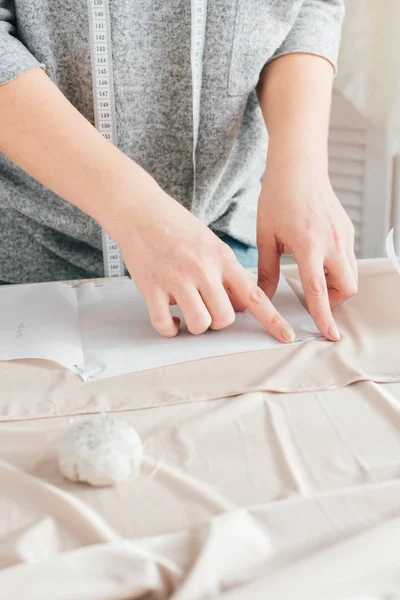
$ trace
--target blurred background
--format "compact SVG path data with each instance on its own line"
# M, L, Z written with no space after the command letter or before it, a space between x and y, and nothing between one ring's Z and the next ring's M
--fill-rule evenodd
M396 250L400 254L400 22L400 0L346 0L346 14L343 31L338 73L335 81L329 142L330 171L331 181L336 193L352 220L356 230L356 254L358 258L380 257L385 255L385 239L388 231L393 225L397 231Z

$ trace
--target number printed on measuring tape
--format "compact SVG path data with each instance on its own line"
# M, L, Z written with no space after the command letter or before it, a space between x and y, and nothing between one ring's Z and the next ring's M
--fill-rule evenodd
M112 64L112 49L110 29L109 0L88 0L88 8L90 43L92 68L93 96L95 119L95 124L97 129L105 139L117 146L117 135L114 98ZM102 241L105 276L119 277L125 274L125 269L119 248L103 230Z
M103 76L108 76L109 72L108 70L108 66L105 64L96 67L96 75Z

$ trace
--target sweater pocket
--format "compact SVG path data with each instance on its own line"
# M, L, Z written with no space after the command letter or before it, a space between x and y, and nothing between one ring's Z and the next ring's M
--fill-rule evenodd
M236 0L236 12L232 50L228 81L228 95L233 96L246 96L257 86L261 72L266 63L270 60L288 35L296 19L304 0Z

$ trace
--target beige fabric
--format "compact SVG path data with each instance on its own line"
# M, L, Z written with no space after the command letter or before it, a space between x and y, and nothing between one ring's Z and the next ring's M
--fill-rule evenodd
M261 524L243 510L218 517L188 532L168 536L161 542L158 538L98 545L54 557L51 561L25 565L4 570L0 575L0 598L19 597L44 600L75 600L144 599L200 600L206 598L219 598L223 600L265 599L290 600L297 597L317 600L335 598L360 599L363 591L363 600L397 598L400 587L400 522L399 518L294 562L283 568L273 570L268 563L270 552L269 540ZM47 540L42 537L42 546Z
M282 394L256 389L268 386L264 370L248 363L230 370L227 382L211 362L201 373L209 379L199 382L193 365L185 372L192 380L182 380L180 397L178 375L163 369L135 384L128 376L85 386L56 367L23 364L0 364L0 600L14 598L46 600L119 600L123 598L154 600L197 600L204 597L237 600L348 598L361 592L391 597L400 590L400 480L400 383L362 381L343 388ZM72 419L66 415L42 419L38 415L90 413L100 406L129 407L119 415L134 426L144 441L146 458L140 478L112 488L97 489L64 480L57 469L56 441ZM361 288L364 300L337 313L346 337L340 345L318 343L323 355L308 349L309 363L301 356L304 381L323 383L321 372L348 376L362 360L378 380L383 374L373 366L385 362L375 354L387 335L389 344L383 358L392 366L399 361L396 333L389 325L395 310L398 279L391 274L386 263L375 262L361 265ZM293 381L293 359L279 365L271 376ZM154 385L167 383L168 394L156 395ZM256 390L238 394L238 383ZM224 388L236 395L223 397ZM349 368L346 361L358 359Z
M295 569L294 582L299 582L300 573L294 563L300 559L304 564L305 590L311 590L314 554L324 556L324 549L374 527L400 515L400 384L379 384L364 382L340 390L284 395L257 392L227 399L124 412L121 416L133 424L144 440L148 458L141 478L114 488L95 489L63 480L56 467L55 442L70 419L42 419L16 423L3 423L0 427L0 541L0 598L38 598L99 599L141 598L145 588L151 599L170 598L191 599L210 597L236 589L260 575L275 593L273 598L290 597L288 583L279 570ZM353 563L356 575L362 574L362 562L353 562L354 544L345 555L337 555L337 570L329 557L329 578L326 563L315 589L328 591L348 563ZM397 538L389 539L385 556L377 545L377 557L386 563L374 585L380 587L398 572L398 554L390 552ZM374 558L374 536L368 554L363 557L368 565ZM252 587L239 598L262 598ZM351 592L348 568L343 579ZM58 596L53 595L58 586L63 592Z
M338 388L357 381L368 380L379 382L400 381L400 312L397 307L400 296L400 278L388 261L369 262L360 263L360 290L358 295L336 311L335 315L343 336L341 342L336 344L325 341L310 340L302 345L202 360L85 384L76 376L56 365L26 360L0 364L0 389L7 389L7 394L0 397L0 413L2 420L8 420L96 412L100 410L122 410L214 399L259 390L290 392L321 390ZM289 281L301 298L301 291L296 268L284 267Z

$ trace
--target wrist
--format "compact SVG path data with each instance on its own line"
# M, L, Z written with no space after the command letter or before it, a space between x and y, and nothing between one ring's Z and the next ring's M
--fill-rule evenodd
M156 199L164 193L153 178L136 163L123 155L118 165L111 165L105 178L101 178L103 185L98 191L97 201L94 205L93 216L105 231L117 242L122 240L131 235L133 229L144 216L146 206L151 207Z
M269 142L267 158L267 169L272 170L298 172L298 171L316 174L321 176L328 175L328 151L327 138L324 136L305 135L295 131L288 134L283 131L270 137Z

